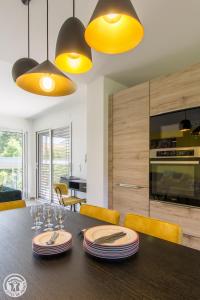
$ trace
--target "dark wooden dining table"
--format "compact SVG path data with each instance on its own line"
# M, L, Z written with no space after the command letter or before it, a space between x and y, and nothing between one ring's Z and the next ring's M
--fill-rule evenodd
M31 300L100 300L142 299L163 300L200 300L200 252L189 248L145 235L140 234L140 251L134 256L126 260L115 262L105 261L93 258L84 252L82 245L83 240L79 233L81 229L103 224L105 223L68 211L65 223L65 229L73 234L73 247L70 251L63 255L49 258L41 258L33 255L31 246L33 237L35 233L31 231L32 221L28 208L9 211L0 212L0 300L12 299L5 294L2 286L4 278L9 274L16 273L23 275L27 282L27 291L18 299Z

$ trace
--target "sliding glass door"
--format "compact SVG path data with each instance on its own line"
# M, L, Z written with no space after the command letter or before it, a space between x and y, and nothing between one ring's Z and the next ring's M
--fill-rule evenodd
M0 130L0 187L4 186L5 187L21 190L25 194L25 186L26 188L25 181L25 157L24 153L25 145L25 134L21 132L16 132L10 131Z
M56 129L52 131L52 166L51 170L52 176L52 185L60 182L60 178L63 176L70 176L71 174L71 126L70 126L62 128ZM55 194L53 188L52 191L52 198L55 203L57 199L57 198Z
M51 175L50 171L51 161L51 133L48 129L48 131L39 132L37 135L37 187L37 197L44 200L48 201L50 198L50 189L49 189L51 182Z
M52 201L56 202L57 200L56 196L53 190L53 184L60 182L60 178L63 176L70 176L71 174L71 125L66 127L57 129L40 132L37 133L37 197L46 201Z

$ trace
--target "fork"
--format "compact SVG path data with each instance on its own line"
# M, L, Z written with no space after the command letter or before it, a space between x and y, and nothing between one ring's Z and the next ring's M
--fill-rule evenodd
M58 237L59 235L59 233L57 232L53 232L53 233L49 241L46 242L47 245L53 245Z

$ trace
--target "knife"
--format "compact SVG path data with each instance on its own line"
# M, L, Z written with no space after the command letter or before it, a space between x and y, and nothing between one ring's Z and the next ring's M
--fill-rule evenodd
M111 243L127 235L126 234L125 232L119 232L117 233L113 233L115 234L108 235L98 238L93 241L93 244L98 244Z

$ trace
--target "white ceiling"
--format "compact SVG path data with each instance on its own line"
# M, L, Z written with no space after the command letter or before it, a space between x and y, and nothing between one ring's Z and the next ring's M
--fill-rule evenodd
M87 74L72 77L79 83L86 83L101 75L106 75L127 85L131 85L169 72L173 72L179 69L200 61L200 20L199 16L200 8L200 0L132 0L132 1L145 28L145 38L138 48L126 54L111 56L93 52L94 68ZM61 100L30 95L17 89L12 82L10 71L15 60L26 55L27 43L27 7L22 5L20 0L0 0L0 34L1 38L0 49L0 113L9 114L11 109L14 115L24 117L30 117L56 104L64 101L63 98ZM46 0L31 0L31 56L40 62L45 59L46 45L46 29L45 25L46 7ZM50 56L53 61L58 31L64 20L71 16L72 12L72 0L49 0L50 10ZM98 0L76 0L76 14L83 22L86 26ZM5 98L7 104L5 107Z

